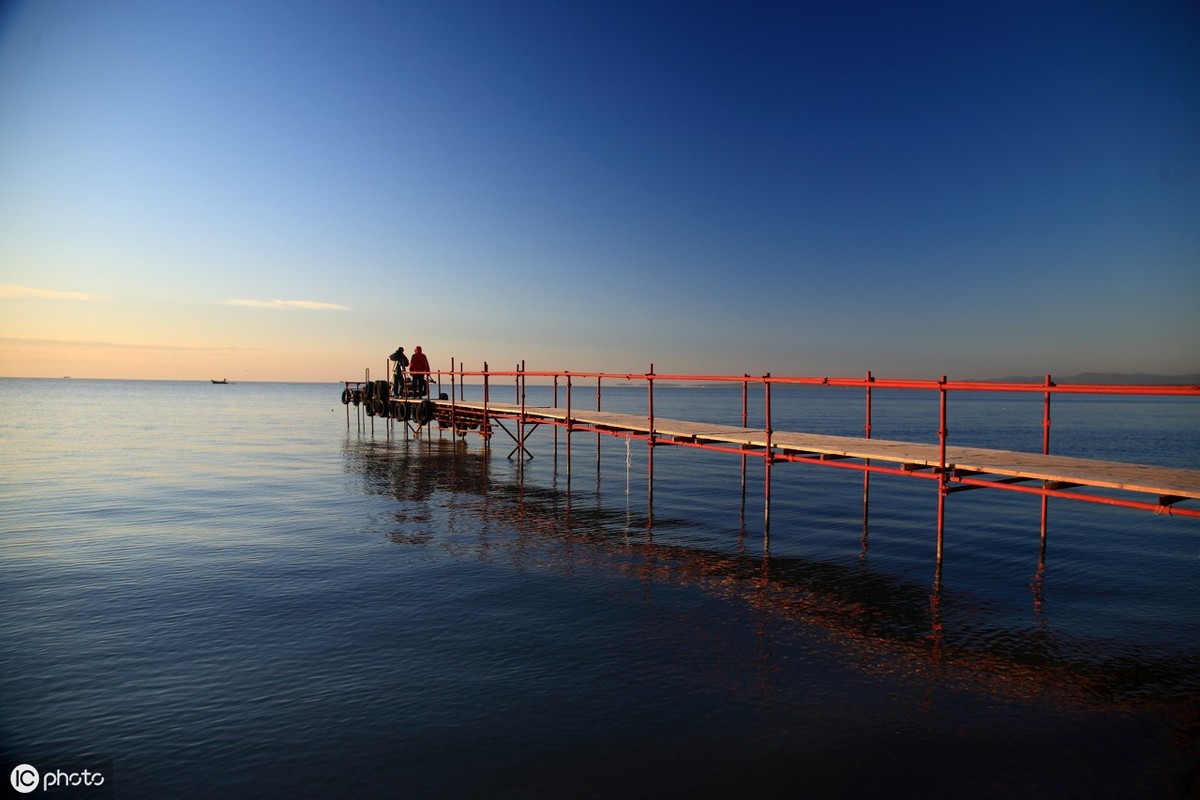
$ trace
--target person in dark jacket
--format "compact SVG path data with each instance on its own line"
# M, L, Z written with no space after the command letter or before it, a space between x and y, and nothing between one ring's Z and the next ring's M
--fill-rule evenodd
M429 363L420 346L416 346L409 365L409 371L412 379L414 395L418 397L426 395L428 388L428 375L430 371Z
M394 363L393 370L393 396L402 396L404 385L404 376L405 370L409 365L409 361L404 352L403 346L397 348L395 352L388 357Z

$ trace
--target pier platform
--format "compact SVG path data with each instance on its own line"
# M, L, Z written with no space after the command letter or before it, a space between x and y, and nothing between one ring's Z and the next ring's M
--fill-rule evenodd
M722 445L740 452L772 450L772 457L780 461L852 459L890 464L902 472L943 469L940 445L798 432L774 431L655 417L652 428L647 416L593 411L569 412L564 408L475 403L445 400L433 401L443 422L452 412L463 421L482 422L484 417L556 424L571 430L587 430L654 440L656 444ZM1183 499L1200 499L1200 470L1164 467L1016 451L969 447L947 446L944 466L951 482L991 476L1012 481L1042 481L1050 490L1084 486L1155 496L1164 508Z

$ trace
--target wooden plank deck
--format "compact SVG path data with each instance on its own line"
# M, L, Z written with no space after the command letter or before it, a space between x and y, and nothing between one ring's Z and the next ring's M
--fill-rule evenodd
M1200 499L1200 470L1165 467L1015 451L947 445L946 465L960 474L969 473L1136 492L1167 498ZM880 461L912 469L939 467L940 462L939 445L795 432L773 431L769 442L776 452ZM665 439L759 450L768 446L765 430L655 417L654 434ZM650 434L646 416L572 409L571 424L617 433ZM527 420L566 423L566 408L526 406L523 412ZM489 415L516 418L523 414L520 406L501 404L488 404ZM483 403L455 402L457 409L483 413ZM450 405L450 401L434 401L444 408Z

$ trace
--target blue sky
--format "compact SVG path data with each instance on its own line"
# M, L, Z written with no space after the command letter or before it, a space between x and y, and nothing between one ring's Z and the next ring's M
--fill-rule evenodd
M477 367L630 371L685 373L980 377L1089 371L1200 372L1200 9L1194 2L797 3L281 2L44 0L9 5L0 20L0 375L335 380L380 370L395 345L424 345L436 369L458 360Z

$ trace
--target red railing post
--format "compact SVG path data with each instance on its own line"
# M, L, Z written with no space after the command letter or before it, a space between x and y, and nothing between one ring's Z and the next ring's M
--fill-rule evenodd
M654 407L654 393L653 389L654 383L654 365L650 363L650 369L646 376L648 388L648 412L649 438L648 440L652 446L654 440L654 418L655 414Z
M744 373L742 383L742 424L743 428L746 428L748 424L748 383L749 375Z
M870 459L866 459L864 464L868 468L863 470L863 543L865 549L868 526L870 474ZM865 420L864 433L866 439L870 439L872 432L872 384L874 380L872 373L868 369L866 377Z
M1045 389L1044 394L1043 439L1043 446L1042 451L1044 455L1048 455L1050 451L1051 401L1050 388L1054 385L1051 376L1047 373L1044 383ZM1048 496L1043 494L1041 498L1041 520L1040 533L1041 545L1040 552L1043 559L1045 555L1048 525Z
M570 474L571 443L572 421L571 417L572 395L572 382L570 372L566 372L566 412L565 425L566 455L568 467L568 481Z
M520 415L518 423L518 440L519 448L522 452L522 461L524 461L527 451L524 444L526 436L525 432L526 416L526 407L525 402L526 398L525 375L525 361L523 360L518 364L517 385L517 397L520 410Z
M772 426L771 407L771 377L770 373L766 373L763 378L764 386L764 431L766 436L768 455L771 447Z
M768 545L770 514L771 486L771 468L773 459L772 448L771 384L769 372L763 376L764 392L764 428L766 443L764 458L764 548Z
M936 560L939 570L942 562L943 552L945 502L948 491L946 461L946 448L948 435L947 422L947 377L943 375L939 383L939 427L938 431L939 441L938 494Z
M872 430L872 388L871 384L875 381L870 370L866 375L866 399L865 438L870 439Z
M596 410L598 413L601 409L602 381L602 376L597 373L596 380ZM596 460L597 474L599 474L601 461L601 435L598 430L595 437L596 447Z
M653 494L654 456L655 439L654 422L655 418L654 399L654 364L651 363L646 377L648 388L648 449L647 453L648 461L648 515L652 516Z
M742 426L744 429L748 427L748 392L749 374L743 373L741 384L742 384L742 407L741 412ZM741 493L742 513L744 514L746 491L746 477L747 457L745 448L743 445L741 456Z
M489 415L488 411L489 403L489 385L488 364L485 360L483 364L483 396L484 418L485 424L489 419Z
M455 359L451 356L450 383L451 392L449 394L451 413L450 412L452 430L456 435L458 431L456 408L455 389Z

